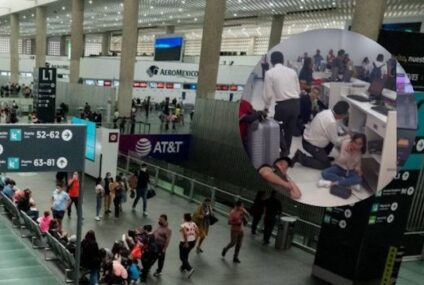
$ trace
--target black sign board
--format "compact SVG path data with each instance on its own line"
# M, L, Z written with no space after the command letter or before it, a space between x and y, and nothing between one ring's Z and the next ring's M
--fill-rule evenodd
M52 123L55 121L56 103L56 68L36 68L34 72L34 89L33 87L34 100L33 104L38 118L41 123Z
M85 158L85 137L86 135L85 126L75 125L49 125L35 124L33 125L0 125L0 172L44 172L49 171L53 172L62 171L80 171L84 169Z
M423 50L424 42L424 33L417 33L393 31L389 31L381 30L379 34L378 43L387 49L391 54L395 56L398 61L405 70L415 90L424 90L424 54Z

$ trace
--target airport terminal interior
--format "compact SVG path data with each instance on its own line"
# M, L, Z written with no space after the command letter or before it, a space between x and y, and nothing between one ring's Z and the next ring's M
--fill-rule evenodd
M412 285L424 285L424 130L420 123L424 120L424 0L0 0L0 285L113 284L164 284ZM315 125L322 133L312 132Z

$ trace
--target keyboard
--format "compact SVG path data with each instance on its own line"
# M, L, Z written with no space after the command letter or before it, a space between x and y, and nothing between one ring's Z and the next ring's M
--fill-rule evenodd
M374 106L372 107L371 108L371 109L379 113L387 116L389 109L384 106Z
M347 99L348 98L361 102L367 102L371 101L366 97L361 95L347 95Z

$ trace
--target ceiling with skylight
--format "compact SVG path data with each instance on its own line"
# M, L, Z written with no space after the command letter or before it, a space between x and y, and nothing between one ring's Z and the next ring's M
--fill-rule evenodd
M344 28L351 19L355 0L235 0L227 0L226 27L223 37L247 37L269 33L271 16L278 14L285 14L283 33L287 35L318 28ZM138 23L142 33L149 34L159 30L163 30L165 26L172 25L176 26L177 30L192 31L191 36L196 37L201 36L201 26L203 19L206 0L140 0L139 19ZM8 35L10 31L8 13L19 11L20 27L20 33L22 37L33 37L35 33L35 8L29 8L39 4L47 3L48 27L48 34L52 36L69 34L71 22L71 0L0 0L0 29L0 35ZM85 0L84 27L85 33L98 33L108 31L119 33L122 28L122 21L123 7L122 0ZM402 18L408 20L424 17L424 0L387 0L386 20Z

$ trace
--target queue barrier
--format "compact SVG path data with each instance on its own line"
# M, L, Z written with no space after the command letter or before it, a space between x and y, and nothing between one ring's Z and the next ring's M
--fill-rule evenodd
M29 232L30 233L26 235L22 235L23 238L27 237L31 239L31 243L33 248L36 249L42 249L46 248L45 242L44 240L44 236L40 229L39 225L30 217L24 212L20 210L20 214L22 218L23 223L25 227Z
M12 221L14 227L17 228L21 228L22 225L21 220L20 213L16 205L2 192L0 192L0 195L2 203L3 204L6 211Z

